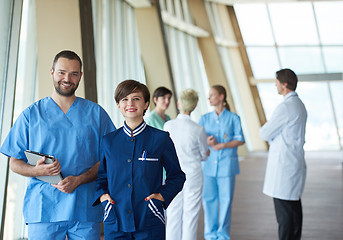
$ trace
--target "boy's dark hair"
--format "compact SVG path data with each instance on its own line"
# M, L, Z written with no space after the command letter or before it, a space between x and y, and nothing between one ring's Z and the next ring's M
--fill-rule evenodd
M156 89L155 90L152 97L153 97L153 100L156 96L156 98L164 96L168 94L170 94L172 97L172 93L171 90L170 90L165 87L159 87ZM154 101L153 101L155 105L156 105Z
M286 87L290 90L294 91L296 89L298 80L297 75L290 69L282 69L276 72L276 79L278 79L280 83L287 83L287 85Z
M64 50L60 52L55 56L55 57L53 61L52 69L55 70L55 66L59 58L66 58L70 60L77 60L80 64L80 72L82 72L82 63L81 59L75 52L68 50Z
M139 82L135 80L125 80L118 85L115 91L114 97L117 104L119 103L119 101L132 93L141 92L143 96L145 103L148 102L150 102L150 93L146 85ZM143 114L144 115L146 111L146 109Z

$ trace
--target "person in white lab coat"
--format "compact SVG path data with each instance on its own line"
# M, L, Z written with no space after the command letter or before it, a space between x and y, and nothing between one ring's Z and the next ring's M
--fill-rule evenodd
M305 130L307 117L307 112L303 103L300 99L295 91L298 80L296 75L291 69L282 69L276 73L276 85L278 93L284 96L284 101L278 105L271 117L260 130L261 137L265 140L269 142L270 146L266 172L263 190L263 193L273 198L277 221L279 226L278 233L280 240L296 240L301 238L302 224L302 211L301 196L304 189L306 174L306 165L304 157Z
M198 221L201 205L201 198L203 181L201 161L206 160L208 154L207 135L203 127L190 119L190 115L197 105L198 99L197 93L191 89L187 89L182 91L178 100L178 106L180 113L176 119L166 122L164 126L164 130L169 132L171 138L175 144L176 150L180 163L182 171L186 173L186 181L182 190L172 201L167 210L166 236L166 240L197 240L197 234Z

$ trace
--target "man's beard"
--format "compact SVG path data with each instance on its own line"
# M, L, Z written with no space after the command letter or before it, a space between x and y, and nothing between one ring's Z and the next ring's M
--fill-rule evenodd
M72 84L73 87L68 91L63 91L60 86L61 86L61 83L57 83L55 86L55 90L58 91L56 92L62 96L68 97L73 96L78 86L79 85L74 86L76 85Z

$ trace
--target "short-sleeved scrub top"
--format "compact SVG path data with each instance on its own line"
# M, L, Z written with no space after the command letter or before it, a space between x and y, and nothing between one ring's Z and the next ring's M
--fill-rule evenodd
M163 129L165 122L158 113L154 110L153 109L145 119L146 123L150 126L154 127L158 129L163 130ZM169 121L170 119L171 118L167 115L164 116L166 116L166 120Z
M218 116L215 111L202 115L199 124L203 126L208 136L214 136L215 140L219 143L223 143L235 140L245 142L243 132L241 126L240 118L237 114L233 113L226 109L224 109L222 113ZM203 168L203 174L207 176L214 177L225 177L234 176L239 174L239 164L238 160L237 147L235 148L227 148L215 151L210 148L211 152L206 162L202 162Z
M114 125L104 109L97 104L82 98L76 98L66 115L50 96L36 102L24 110L18 118L15 123L0 149L1 152L9 157L21 159L27 162L24 152L26 150L31 150L55 156L60 163L63 176L66 177L71 175L75 176L84 173L100 160L100 140L103 135L115 129ZM102 209L92 207L92 201L94 197L96 181L81 185L70 194L64 193L53 187L48 183L41 181L35 178L31 178L26 191L23 210L26 223L69 221L76 221L99 222L102 220Z

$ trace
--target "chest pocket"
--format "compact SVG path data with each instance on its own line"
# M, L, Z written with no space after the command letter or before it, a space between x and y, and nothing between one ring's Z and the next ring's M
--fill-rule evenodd
M232 123L232 121L230 121L229 124L224 124L226 125L221 127L223 127L221 139L222 137L223 141L224 142L228 142L233 140L234 136L234 127Z
M151 154L148 154L148 151L144 150L142 154L138 159L140 161L154 162L158 162L159 160L160 159L153 154L149 155Z

